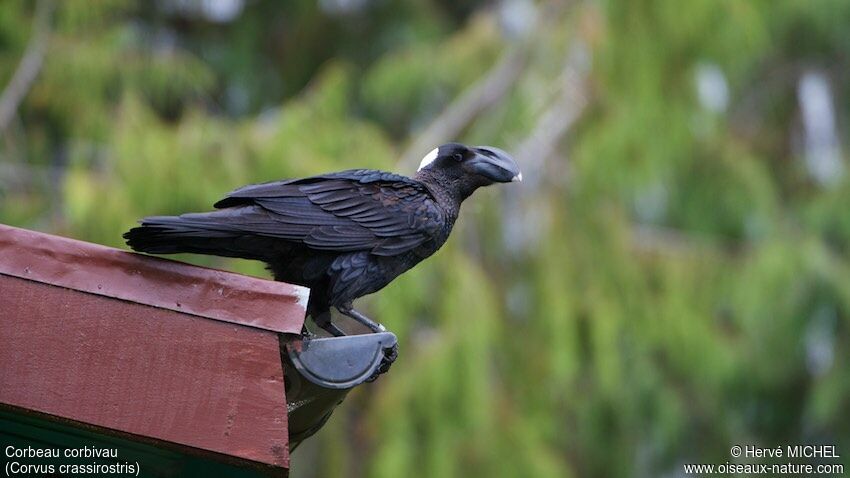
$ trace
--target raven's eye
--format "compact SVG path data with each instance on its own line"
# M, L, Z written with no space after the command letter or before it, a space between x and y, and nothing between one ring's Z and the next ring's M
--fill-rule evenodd
M451 156L454 160L459 162L462 161L463 157L463 155L459 153L455 153Z

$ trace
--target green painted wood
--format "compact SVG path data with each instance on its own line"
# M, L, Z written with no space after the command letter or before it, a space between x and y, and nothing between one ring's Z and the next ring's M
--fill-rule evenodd
M61 465L77 465L122 467L127 473L111 473L107 476L136 476L132 467L138 467L140 477L177 477L190 476L247 478L273 476L284 476L285 471L248 463L236 463L226 459L220 459L212 454L189 450L182 450L167 444L157 445L135 441L130 437L116 436L104 431L9 410L0 410L0 455L4 474L12 461L24 465L34 465L53 466L53 473L59 473ZM91 450L115 450L118 458L74 457L65 457L66 450L85 451L84 446ZM60 458L8 457L17 450L25 450L29 447L42 450L57 450ZM41 476L46 470L38 472L19 476ZM98 476L92 473L82 473L75 476Z

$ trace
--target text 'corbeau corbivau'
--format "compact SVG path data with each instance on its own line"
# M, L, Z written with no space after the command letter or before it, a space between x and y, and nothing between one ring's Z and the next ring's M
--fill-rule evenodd
M336 336L343 332L331 322L330 307L376 331L384 328L352 308L354 299L380 290L395 278L435 252L445 243L458 216L461 203L479 187L521 180L522 176L515 161L504 151L493 147L471 147L451 142L433 150L424 158L413 178L376 170L350 170L305 178L250 185L236 190L214 205L218 211L144 218L140 225L124 234L127 244L135 250L155 254L196 253L259 260L267 263L276 280L305 286L311 289L307 312L317 325Z

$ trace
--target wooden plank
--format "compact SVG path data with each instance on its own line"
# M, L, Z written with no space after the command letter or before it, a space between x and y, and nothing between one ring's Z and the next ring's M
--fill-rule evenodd
M286 477L289 473L283 468L261 465L245 467L245 462L228 456L177 446L166 446L164 442L147 440L143 437L119 433L98 427L0 405L0 442L6 452L9 445L20 451L30 447L37 449L58 449L61 453L59 458L29 457L4 457L6 462L14 461L21 465L39 466L42 470L52 464L53 472L58 474L62 466L99 464L123 466L114 473L119 475L131 465L139 468L139 476L163 478L193 476L240 478ZM117 458L98 458L82 453L78 456L65 456L65 450L82 450L86 448L102 451L114 450Z
M0 274L13 276L199 316L284 333L301 333L309 290L303 287L190 265L174 261L132 253L99 245L12 227L0 224Z
M278 334L265 330L215 320L0 274L0 402L101 427L281 467L288 467L287 416Z

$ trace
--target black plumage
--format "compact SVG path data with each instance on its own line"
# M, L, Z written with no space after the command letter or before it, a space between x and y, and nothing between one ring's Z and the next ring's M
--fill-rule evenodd
M318 325L335 334L342 333L330 322L330 307L334 308L376 330L383 329L352 308L352 302L359 297L378 291L399 275L438 250L447 239L459 212L461 202L480 186L522 179L515 162L503 151L488 147L475 148L451 142L434 150L424 159L416 175L412 178L375 170L353 170L247 186L234 191L214 205L218 211L149 217L124 235L128 245L138 251L157 254L188 252L259 260L267 263L276 280L307 286L311 289L307 312Z

